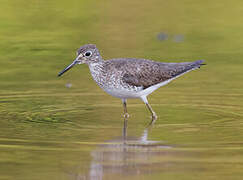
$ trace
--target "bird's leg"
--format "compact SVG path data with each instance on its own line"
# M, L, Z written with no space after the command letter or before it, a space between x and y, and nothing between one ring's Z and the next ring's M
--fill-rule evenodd
M156 120L157 119L157 115L156 114L153 110L150 104L149 103L145 103L151 113L152 117L152 120Z
M127 111L127 106L126 99L122 99L124 111L124 118L129 118L129 115Z
M145 97L141 97L141 98L146 105L149 110L151 113L152 120L150 124L150 125L154 123L156 121L157 117L156 113L154 112L151 106L148 102L147 98Z

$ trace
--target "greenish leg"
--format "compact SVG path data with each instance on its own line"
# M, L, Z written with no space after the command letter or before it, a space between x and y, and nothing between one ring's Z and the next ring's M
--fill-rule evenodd
M157 119L157 115L156 114L153 110L149 103L148 102L147 98L148 97L144 96L140 98L142 99L141 100L145 103L151 114L152 120L150 124L150 125L154 123Z
M151 113L152 117L152 119L154 122L157 118L157 115L156 114L153 110L149 103L145 103Z
M127 106L126 99L122 99L124 111L124 118L129 118L129 115L127 111Z

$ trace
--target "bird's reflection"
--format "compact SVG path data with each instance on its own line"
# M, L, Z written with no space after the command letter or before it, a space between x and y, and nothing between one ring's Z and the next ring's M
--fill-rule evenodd
M158 141L149 141L148 139L148 135L149 131L151 131L155 121L153 118L152 120L147 127L143 132L143 134L138 138L134 138L136 139L129 137L127 137L127 125L128 119L126 118L124 119L123 132L123 143L124 145L133 146L131 145L143 146L147 144L154 144L154 145L162 142Z
M149 133L152 129L152 125L146 128L140 138L136 138L127 136L127 126L128 120L124 119L123 133L122 137L105 142L103 145L99 145L95 150L91 152L92 160L90 166L89 172L84 176L77 178L78 179L83 179L98 180L118 178L119 176L122 180L123 177L143 174L147 174L152 172L154 167L153 161L159 156L163 155L163 156L167 153L166 149L171 148L170 146L165 145L160 141L154 141L148 140Z

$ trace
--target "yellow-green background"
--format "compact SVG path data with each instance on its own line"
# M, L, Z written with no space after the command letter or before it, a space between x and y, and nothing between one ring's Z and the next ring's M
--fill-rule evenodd
M98 175L102 179L168 179L176 180L219 179L242 179L243 175L243 89L243 1L237 0L203 0L149 0L145 1L137 0L106 0L102 1L86 0L11 0L0 0L0 179L54 179L97 179ZM74 60L78 47L88 43L96 44L104 59L119 57L129 57L144 58L168 62L192 61L205 58L207 65L198 70L189 73L150 95L149 100L159 117L153 128L149 130L148 139L152 141L159 141L160 146L141 145L141 141L134 141L141 146L125 146L121 144L123 122L121 101L106 94L92 80L87 66L77 66L60 78L57 78L57 73ZM128 105L130 116L127 132L129 138L140 139L150 119L148 111L140 100L129 100ZM159 33L167 34L169 39L162 41L156 39ZM181 43L173 41L176 35L185 37ZM72 83L71 89L66 87L66 83Z

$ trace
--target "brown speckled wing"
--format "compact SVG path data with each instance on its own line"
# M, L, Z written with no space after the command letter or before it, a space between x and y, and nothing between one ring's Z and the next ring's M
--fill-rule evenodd
M123 75L123 76L122 80L130 85L137 86L141 86L145 89L149 87L175 77L192 69L199 68L201 64L202 65L203 61L199 60L194 62L174 63L163 63L145 60L141 60L135 59L135 64L131 61L129 67L128 65L126 71Z

